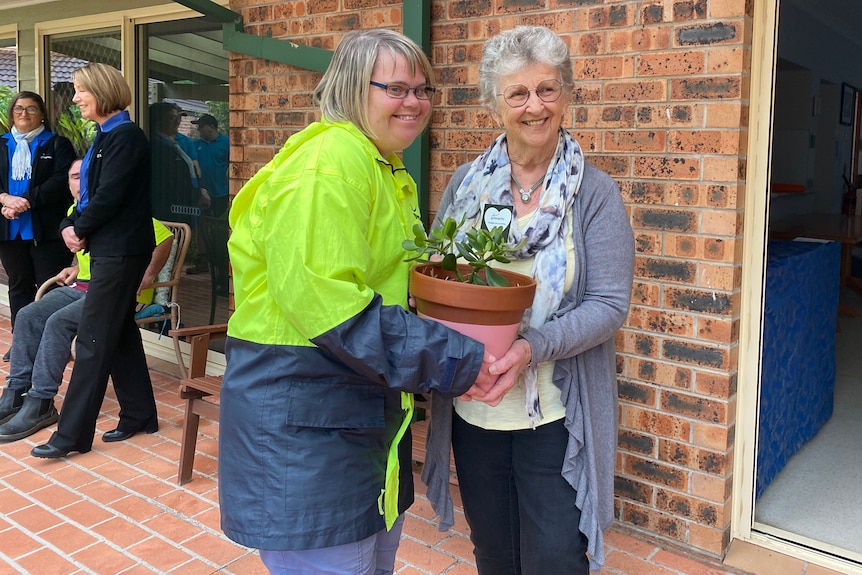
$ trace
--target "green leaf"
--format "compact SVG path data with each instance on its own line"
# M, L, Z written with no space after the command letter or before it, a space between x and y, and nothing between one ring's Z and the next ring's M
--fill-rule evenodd
M496 287L509 287L509 282L502 276L492 268L488 267L486 270L486 277L488 285Z

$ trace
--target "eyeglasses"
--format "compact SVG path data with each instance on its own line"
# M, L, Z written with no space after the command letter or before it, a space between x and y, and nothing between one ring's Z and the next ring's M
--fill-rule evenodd
M396 99L405 99L412 90L417 99L422 100L430 100L434 95L436 91L435 87L426 84L422 84L413 88L411 88L405 84L401 83L382 84L374 81L370 81L370 85L383 89L389 97Z
M525 105L529 99L531 92L535 92L536 96L542 101L548 103L553 102L559 99L562 93L562 86L561 82L555 79L541 81L533 91L522 85L515 85L509 86L501 93L496 96L502 96L506 102L510 107L517 108Z
M25 112L30 115L34 115L41 112L40 107L34 106L28 106L24 107L24 106L17 105L12 108L14 114L20 115Z

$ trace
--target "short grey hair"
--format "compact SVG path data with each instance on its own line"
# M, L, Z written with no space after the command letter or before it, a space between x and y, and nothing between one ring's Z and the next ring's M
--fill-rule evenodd
M397 55L403 56L407 62L411 72L422 71L427 85L433 85L435 81L433 70L427 56L416 43L402 34L388 29L353 30L345 35L335 50L331 62L314 92L314 97L323 116L329 121L350 121L370 139L379 139L371 128L367 110L371 76L378 58L384 54L390 55L394 60Z
M557 69L565 92L569 92L574 86L574 74L567 45L558 35L546 27L536 26L518 26L514 28L500 33L486 41L483 50L483 55L479 70L479 87L481 103L490 110L496 110L499 103L496 95L499 90L499 77L514 73L525 66L535 63L543 64Z

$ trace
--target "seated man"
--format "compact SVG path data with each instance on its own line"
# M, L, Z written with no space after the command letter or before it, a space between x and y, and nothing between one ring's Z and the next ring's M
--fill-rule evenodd
M49 291L39 300L21 309L17 318L11 350L11 361L7 385L0 398L0 441L14 441L28 436L58 420L58 414L53 401L62 380L62 375L69 358L71 344L76 334L89 278L89 254L84 252L76 252L76 264L61 271L58 283L62 286ZM157 245L138 291L138 302L147 304L153 301L153 289L142 289L152 284L170 255L173 235L163 224L153 219ZM70 169L69 182L74 198L78 199L81 160L77 160Z

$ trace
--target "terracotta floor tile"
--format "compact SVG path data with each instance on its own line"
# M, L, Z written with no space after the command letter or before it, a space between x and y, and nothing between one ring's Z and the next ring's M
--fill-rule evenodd
M118 573L134 565L137 562L121 551L112 547L106 543L101 542L74 553L71 557L72 560L79 562L92 571L96 573Z
M606 555L606 565L611 572L616 572L628 575L678 575L678 572L655 565L651 562L619 551L613 551Z
M158 498L157 502L177 512L190 517L209 509L213 506L211 503L195 495L182 491L172 491Z
M436 548L446 552L447 553L474 564L475 558L473 552L473 545L468 535L457 534L453 532L451 535L439 543Z
M457 559L450 555L427 547L408 539L403 539L399 547L398 556L408 563L431 573L440 573L451 566L456 563Z
M201 533L200 526L188 521L187 518L173 515L169 513L163 513L140 524L144 528L150 531L157 533L163 537L178 544L182 543L195 537Z
M68 556L81 549L94 544L99 541L90 530L80 528L69 523L64 523L39 533L39 537L63 552Z
M164 513L163 507L137 495L130 495L113 503L111 508L119 514L129 519L140 523L146 520Z
M604 538L606 547L613 548L637 557L646 558L655 551L655 545L632 536L618 531L611 530L606 533Z
M120 517L116 517L93 527L92 532L101 538L120 548L128 548L138 543L151 536L150 532L142 528L136 523Z
M207 533L202 533L192 539L188 540L183 543L183 547L192 551L198 555L219 564L227 564L236 560L247 553L247 549L234 543L221 534Z
M148 499L157 499L163 495L174 492L174 486L173 486L161 479L155 478L145 475L141 475L124 482L122 486L134 494L139 495Z
M8 518L22 528L33 533L38 533L62 523L64 518L59 516L54 512L36 505L31 505L18 511L9 514Z
M45 487L52 484L49 480L43 476L38 475L23 467L22 470L16 473L11 473L3 475L4 483L10 487L22 492L29 493Z
M165 572L189 561L194 556L184 548L179 548L173 543L154 536L128 548L128 552L138 557L146 563L161 572Z
M154 434L138 434L126 442L102 443L100 435L116 426L118 407L111 387L97 425L98 433L91 452L54 460L42 460L28 455L33 446L45 442L53 431L53 426L19 442L0 444L0 556L11 565L11 571L0 561L0 575L26 573L33 575L141 575L154 573L176 575L268 575L256 552L230 542L221 533L218 500L218 422L202 420L192 483L179 487L176 480L181 435L183 401L178 397L176 376L152 370L151 375L160 416L160 430ZM823 568L792 561L758 548L767 559L752 558L734 542L725 571L716 562L660 544L627 528L613 527L606 535L607 564L602 575L741 575L744 566L757 575L801 575L804 566L806 575L837 575ZM409 512L397 560L396 575L477 575L467 528L456 484L451 491L456 505L454 530L439 533L434 513L425 497L425 488L416 474L416 502ZM0 349L9 344L8 321L0 309ZM65 384L55 402L61 408ZM5 367L0 363L0 378Z
M25 495L20 494L11 489L4 489L0 494L0 513L7 516L17 510L32 506L33 504L32 500Z
M92 499L101 504L107 506L111 503L129 495L128 490L122 488L111 483L103 481L96 481L80 487L78 490L81 494Z
M213 566L199 559L193 559L166 572L171 575L211 575L215 572ZM226 573L219 569L218 574Z
M50 509L57 510L82 500L79 492L68 488L62 485L51 484L43 488L34 491L29 494L33 499L40 502ZM85 487L80 485L78 488Z
M434 546L447 536L447 533L438 531L436 524L416 518L410 517L406 517L402 533L420 542L429 546Z
M2 532L3 553L13 559L20 557L26 556L43 547L43 544L31 534L14 526Z
M113 517L112 512L94 502L88 501L80 501L62 508L58 512L63 516L76 523L86 527L90 527L107 520Z
M26 570L25 573L60 575L73 574L79 571L79 567L77 566L66 557L50 549L43 548L25 557L21 557L16 560L17 565Z

